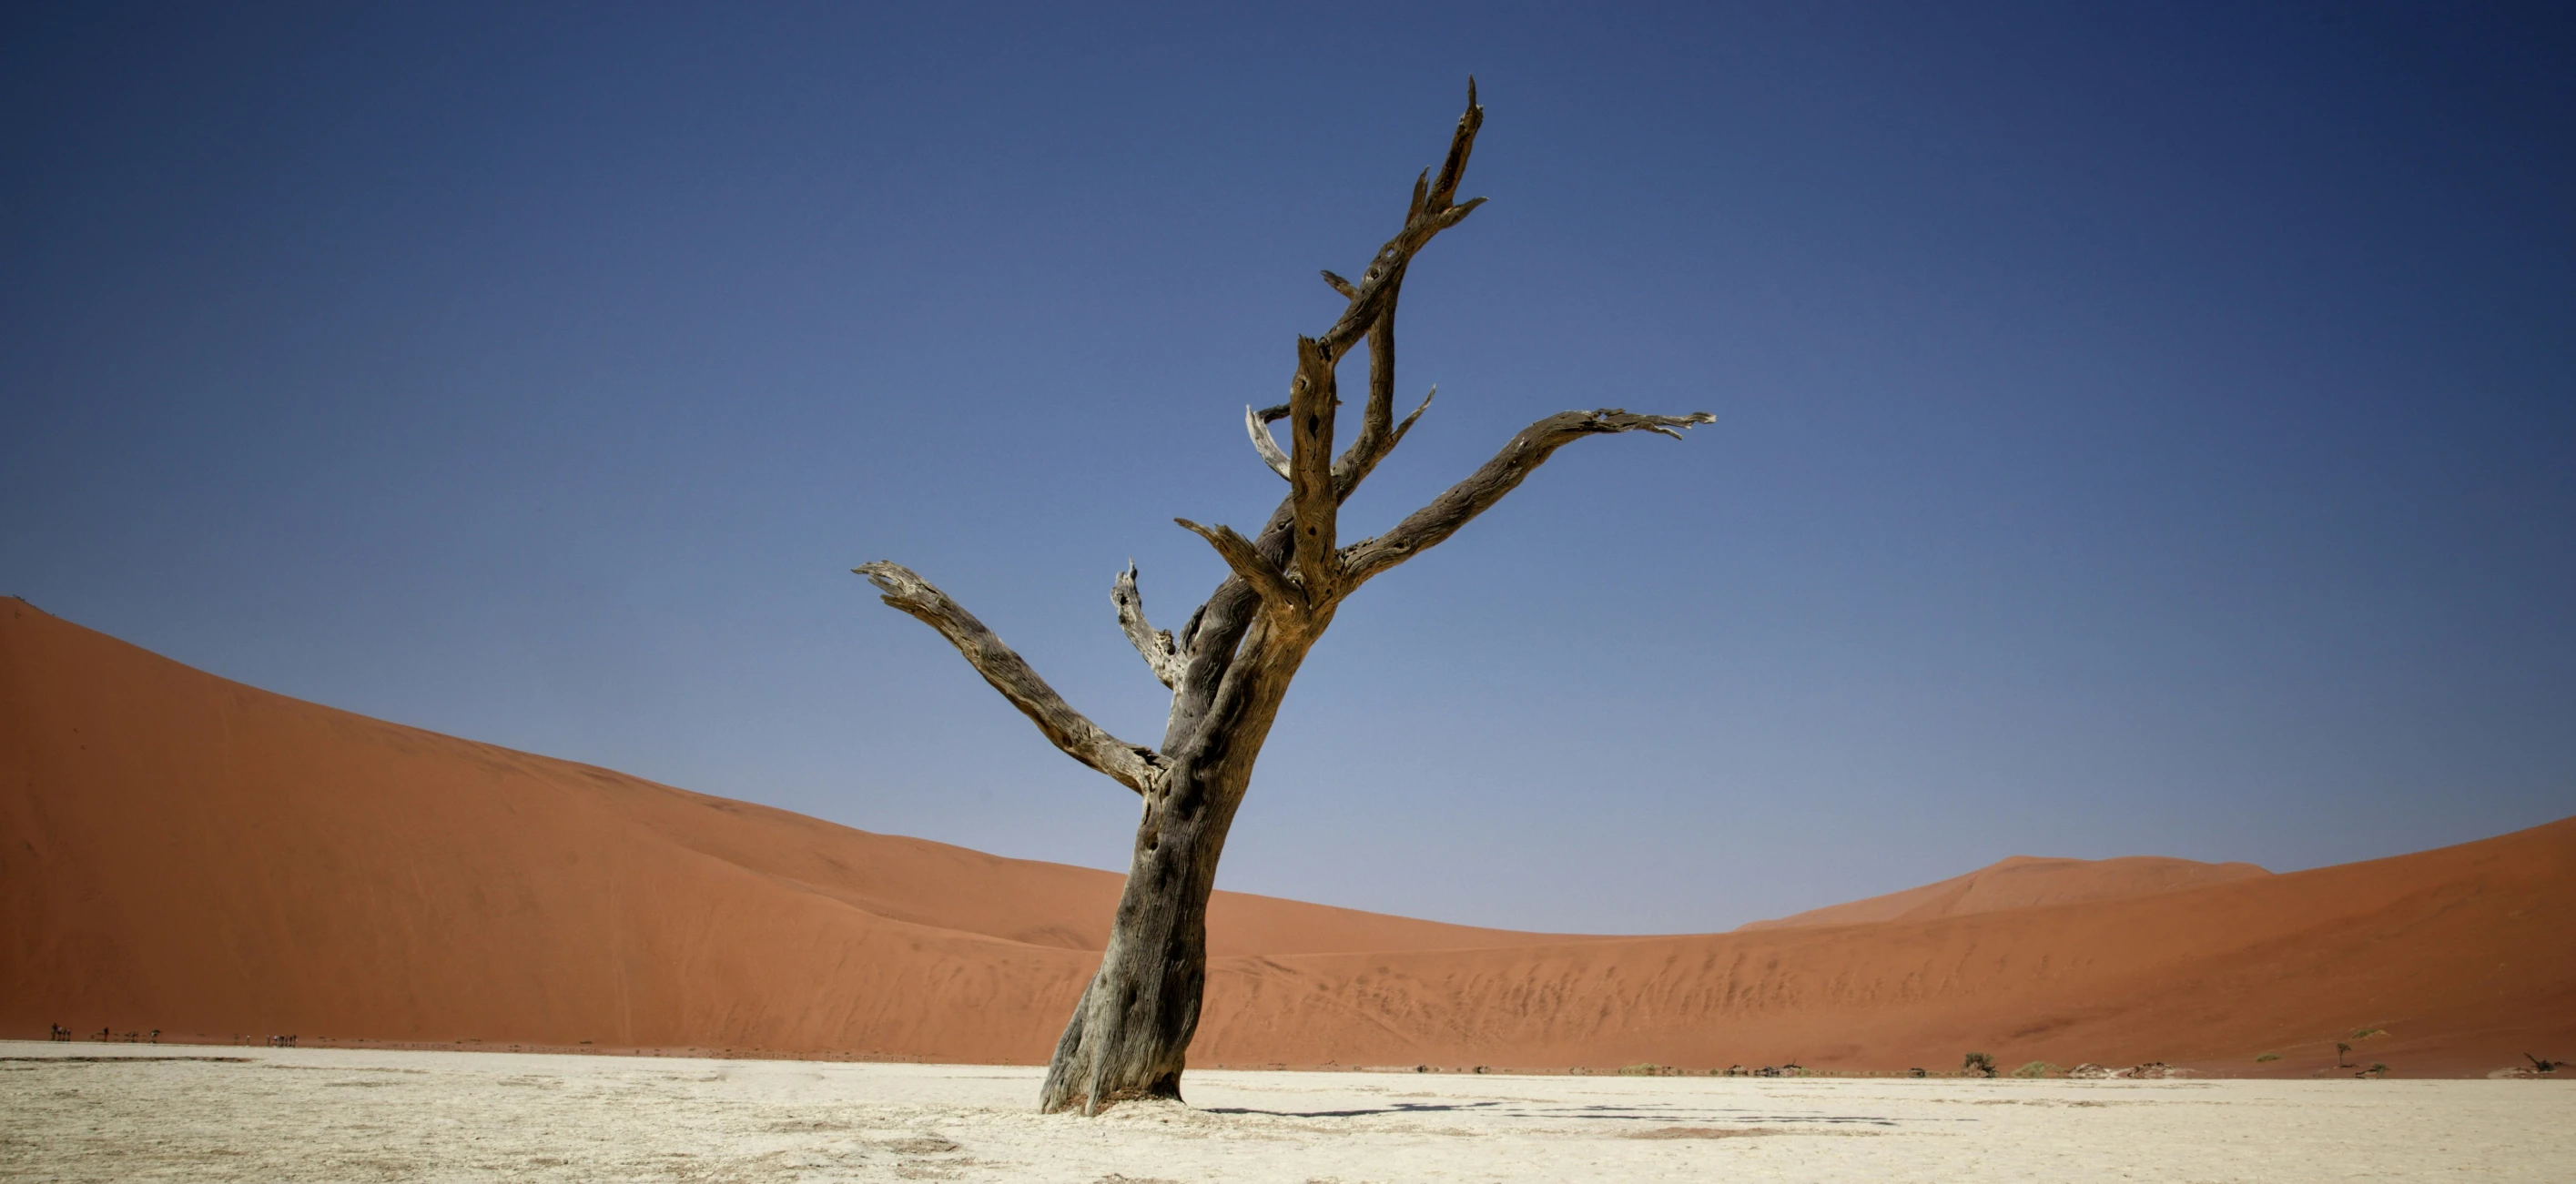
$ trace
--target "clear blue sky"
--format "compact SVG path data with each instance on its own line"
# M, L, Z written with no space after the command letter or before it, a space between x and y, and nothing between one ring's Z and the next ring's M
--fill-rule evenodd
M1130 556L1168 626L1222 574L1173 515L1254 527L1282 489L1244 444L1240 413L1284 390L1295 333L1319 331L1341 305L1313 273L1361 267L1441 149L1472 71L1490 113L1465 190L1493 200L1416 264L1405 291L1400 385L1442 398L1349 510L1347 534L1392 522L1544 413L1594 405L1718 414L1685 444L1643 436L1580 441L1486 518L1349 603L1290 697L1223 866L1222 886L1472 923L1598 931L1701 930L1932 880L2011 854L2166 854L2295 869L2475 839L2576 811L2576 33L2561 6L2019 6L1193 6L1119 12L926 6L9 5L0 34L0 591L218 674L334 706L891 832L1123 870L1135 799L1055 752L925 627L877 603L851 565L895 558L951 590L1112 731L1158 736L1164 696L1115 630L1107 590Z

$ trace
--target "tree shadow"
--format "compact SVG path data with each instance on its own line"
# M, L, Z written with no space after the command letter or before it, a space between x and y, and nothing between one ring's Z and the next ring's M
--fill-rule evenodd
M1670 1107L1597 1105L1551 1106L1488 1100L1453 1102L1391 1102L1383 1106L1322 1111L1286 1111L1241 1107L1204 1107L1204 1113L1310 1119L1479 1111L1490 1111L1518 1118L1670 1122L1685 1118L1734 1122L1748 1122L1898 1125L1896 1120L1885 1116L1813 1114L1792 1115L1762 1114L1753 1111L1674 1106Z
M1327 1111L1279 1111L1240 1107L1203 1107L1205 1113L1253 1115L1289 1118L1344 1118L1409 1113L1451 1112L1492 1108L1505 1105L1499 1101L1452 1103L1424 1103L1398 1102L1380 1107Z

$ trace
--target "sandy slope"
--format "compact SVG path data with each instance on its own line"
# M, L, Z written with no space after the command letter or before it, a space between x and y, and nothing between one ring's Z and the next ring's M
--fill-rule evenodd
M416 1039L850 1050L1020 1060L1048 1047L1104 939L1121 878L1095 870L998 858L942 844L861 832L797 815L351 715L220 680L10 601L0 603L0 1023L216 1034L288 1032ZM1557 940L1221 892L1211 908L1217 953L1412 949Z
M226 1038L238 1034L851 1052L955 1061L1040 1061L1090 970L1116 890L1116 876L879 835L317 707L211 677L12 602L0 602L0 1033L39 1034L48 1022ZM1780 1062L1867 1068L1952 1065L1972 1046L2005 1061L2197 1061L2296 1074L2326 1067L2336 1035L2384 1027L2358 1054L2404 1073L2485 1072L2524 1052L2576 1054L2576 819L2476 844L2370 863L2100 900L1893 922L1655 938L1568 938L1457 927L1225 893L1212 909L1216 962L1195 1064L1691 1065Z
M1983 912L2123 898L2271 874L2256 864L2237 862L2215 864L2165 857L2141 856L2095 860L2014 856L1961 876L1920 887L1739 926L1737 930L1921 920Z
M1956 1066L1963 1049L1989 1050L2006 1064L2182 1060L2230 1071L2316 1072L2332 1062L2331 1041L2361 1027L2389 1031L2360 1042L2358 1058L2415 1073L2476 1073L2517 1061L2517 1052L2576 1047L2576 953L2562 935L2576 931L2576 821L2394 859L2117 901L1986 913L1930 921L1643 939L1603 946L1421 953L1404 956L1305 955L1237 971L1200 1040L1210 1050L1275 1042L1364 1000L1371 1023L1343 1038L1367 1059L1419 1047L1426 1059L1450 1063L1581 1064L1623 1059L1689 1065L1799 1061L1810 1066ZM2258 1067L2250 1058L2270 1050L2287 1056Z

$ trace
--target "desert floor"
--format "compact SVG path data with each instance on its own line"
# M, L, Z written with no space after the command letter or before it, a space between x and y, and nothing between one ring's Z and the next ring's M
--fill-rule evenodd
M1030 1112L1041 1071L1031 1068L395 1051L0 1043L0 1177L12 1180L707 1180L1309 1181L1747 1179L2268 1181L2341 1178L2566 1179L2576 1159L2576 1084L2553 1081L2086 1081L1552 1077L1211 1071L1188 1076L1191 1107L1131 1103L1095 1120Z

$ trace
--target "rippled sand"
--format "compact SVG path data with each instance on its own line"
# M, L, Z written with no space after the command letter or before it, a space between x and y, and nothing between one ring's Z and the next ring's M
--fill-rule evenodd
M1189 1106L1127 1105L1095 1120L1031 1113L1041 1071L1030 1068L416 1052L0 1043L0 1179L73 1181L616 1180L1405 1181L1740 1179L2269 1181L2342 1178L2567 1179L2576 1166L2576 1083L2552 1081L2018 1081L1648 1078L1192 1072Z

